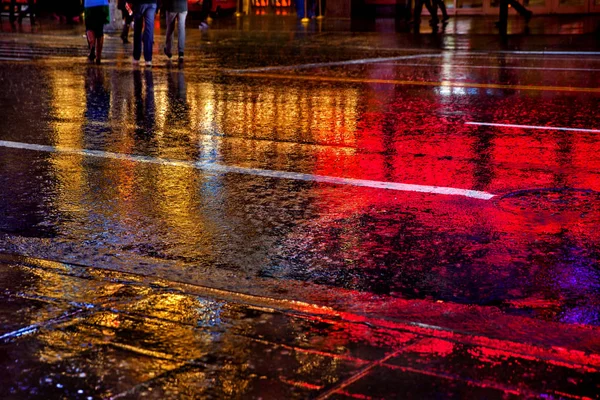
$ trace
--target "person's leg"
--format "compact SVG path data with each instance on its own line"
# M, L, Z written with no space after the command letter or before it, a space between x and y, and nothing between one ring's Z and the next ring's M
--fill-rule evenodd
M200 26L199 26L201 30L207 30L209 27L207 20L209 16L212 9L212 0L203 0L202 9L200 15Z
M500 31L500 33L505 34L507 30L508 12L508 0L500 0L499 9L499 20L497 24L498 27Z
M99 32L97 33L96 42L96 64L100 64L101 63L102 53L104 38L103 32Z
M185 27L186 23L187 11L178 13L177 17L178 21L178 54L180 59L183 59L185 45L186 35Z
M9 16L9 20L11 23L15 22L16 18L15 19L15 14L16 0L11 0L10 5Z
M36 10L35 0L28 0L28 9L31 25L35 24Z
M96 50L95 48L96 36L93 30L91 29L90 29L86 31L86 35L88 43L88 47L90 51L90 52L88 56L88 61L93 62L96 57Z
M437 4L438 4L436 0L425 0L424 3L425 6L428 10L431 16L430 24L437 24L439 21L437 14L437 8L438 8Z
M522 16L526 18L528 20L530 19L532 14L531 11L527 10L523 5L516 0L507 0L510 5Z
M210 14L212 7L212 0L203 0L202 8L200 17L201 21L206 22Z
M449 18L445 4L444 0L437 0L437 3L442 13L442 19L443 21L447 21Z
M304 18L305 16L305 1L308 1L306 0L296 0L296 2L297 14L298 18Z
M166 11L166 38L164 52L167 57L170 58L172 57L172 51L173 39L175 27L175 20L177 17L177 12Z
M123 22L123 27L122 32L120 36L123 42L124 43L128 43L128 38L131 16L130 18L129 14L125 8L121 10Z
M422 10L423 4L423 0L415 0L414 15L414 21L417 26L420 23Z
M31 24L35 24L35 1L33 0L27 0L27 7L24 11L21 6L21 8L18 15L18 19L19 23L21 23L23 18L27 16L28 13L29 15Z
M139 61L141 56L142 48L142 38L143 18L142 9L139 5L135 7L134 16L134 40L133 53L133 57L135 61Z
M144 22L144 27L142 40L143 42L143 48L144 58L147 63L152 63L152 54L154 38L154 22L156 11L156 4L147 4L141 6L144 10L143 14Z

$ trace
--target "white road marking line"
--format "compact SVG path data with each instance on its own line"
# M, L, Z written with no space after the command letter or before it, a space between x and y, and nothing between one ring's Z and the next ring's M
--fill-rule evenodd
M7 57L0 57L0 61L31 61L32 59L27 58L23 58Z
M448 195L455 195L484 200L489 200L496 195L481 191L435 186L409 184L337 177L300 173L223 165L211 163L164 159L147 156L134 155L93 150L68 148L8 141L0 141L0 146L10 148L57 153L69 154L121 160L189 168L218 173L233 173L267 177L315 182L392 190Z
M579 132L583 132L600 133L600 130L594 129L577 128L561 127L539 126L526 125L510 124L494 123L476 122L467 122L464 124L468 125L489 126L496 127L519 128L527 129L550 130L573 131Z
M388 57L374 58L360 59L332 62L314 63L300 64L296 65L274 66L244 69L234 69L224 70L228 73L249 73L285 70L292 70L314 68L349 65L354 65L386 62L410 59L428 58L435 57L442 57L442 54L438 53L434 53L430 54L422 54Z
M572 57L557 57L553 55L549 55L548 57L539 57L528 55L509 54L493 53L489 53L484 54L480 53L446 53L447 58L457 58L468 59L479 58L492 59L505 55L512 59L524 60L531 61L541 60L546 61L575 61L596 62L600 62L600 58L596 56L590 56L590 58Z
M480 65L458 64L449 64L443 63L439 64L413 63L385 63L381 65L408 66L412 66L445 67L471 69L505 69L528 70L560 71L575 71L592 72L596 72L600 71L600 68L596 69L592 68L579 68L539 67L529 67L507 66L490 66Z
M583 55L596 56L600 55L600 52L590 51L532 51L528 51L520 50L511 51L501 50L499 51L487 52L487 53L510 54L521 54L530 55L528 54L537 55Z

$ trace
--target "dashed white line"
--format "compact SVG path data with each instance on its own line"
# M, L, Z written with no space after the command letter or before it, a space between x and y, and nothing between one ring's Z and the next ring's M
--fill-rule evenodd
M27 58L23 58L9 57L0 57L0 61L31 61L31 59Z
M405 66L428 67L446 67L468 69L503 69L526 70L562 71L593 72L599 72L600 68L571 68L549 67L530 67L508 66L492 66L480 65L458 64L449 64L443 63L439 64L415 63L384 63L383 65Z
M466 122L465 125L490 126L495 127L516 128L527 129L550 130L570 131L581 132L600 133L600 130L596 129L575 128L563 127L541 126L527 125L509 124L497 123L475 122Z
M460 196L484 200L489 200L495 196L491 193L480 191L447 187L411 184L336 177L301 173L234 166L203 162L164 159L147 156L125 154L94 150L69 148L8 141L0 141L2 147L55 153L70 154L145 163L191 168L216 173L232 173L275 178L306 181L340 185L344 185L401 191Z
M233 69L227 70L224 72L233 73L238 73L263 72L285 70L292 70L314 68L328 67L335 66L354 65L389 62L394 61L414 59L438 57L442 57L442 54L438 53L433 53L431 54L423 54L409 55L390 57L371 58L350 60L318 63L311 63L294 65L274 66L254 68L244 69Z

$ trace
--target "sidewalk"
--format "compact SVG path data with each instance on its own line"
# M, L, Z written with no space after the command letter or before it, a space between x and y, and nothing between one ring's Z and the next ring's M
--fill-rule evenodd
M127 274L36 259L3 255L0 259L0 327L1 356L0 397L8 399L35 398L200 398L361 398L497 398L555 396L559 397L596 398L600 392L600 356L566 351L562 353L539 347L514 345L498 348L498 341L477 344L482 338L458 339L442 332L399 329L357 321L353 322L331 311L303 303L270 299Z
M325 18L321 20L312 19L308 24L302 24L295 15L249 15L238 18L230 15L212 19L210 32L219 31L254 32L296 32L319 33L380 33L384 34L399 33L412 34L412 29L403 21L397 21L393 18L379 18L371 20L358 20ZM513 15L509 16L508 35L586 35L598 33L600 29L600 14L577 14L575 15L535 15L528 25L522 18ZM452 16L448 24L439 26L438 33L444 35L498 35L498 30L495 25L498 16L465 15L461 16ZM6 15L2 15L0 32L5 33L13 32L55 34L84 33L84 23L66 24L49 17L38 18L36 25L32 27L27 18L19 25L11 26ZM198 23L194 15L189 15L187 22L188 31L197 31ZM421 24L420 34L432 33L426 17ZM160 17L162 30L165 30L164 18Z
M432 33L431 28L424 21L420 35L410 32L396 32L394 19L372 21L366 24L347 20L325 20L321 23L314 20L307 26L302 25L295 17L269 16L251 16L238 20L233 16L214 20L208 32L202 32L196 28L197 22L192 19L187 22L186 55L201 57L208 51L243 52L254 52L267 46L273 48L312 48L331 53L342 49L360 52L373 52L388 55L398 51L428 51L432 50L461 51L569 51L597 52L600 47L600 15L586 16L546 16L534 17L527 29L519 17L510 18L508 35L504 37L498 34L492 17L474 16L452 18L443 32ZM43 54L65 56L83 56L87 55L83 24L68 25L49 19L42 19L33 27L28 24L12 26L4 18L1 24L0 37L4 42L44 48ZM131 55L132 44L122 45L118 32L108 32L105 47L106 51ZM155 31L155 54L161 56L164 40L164 25Z

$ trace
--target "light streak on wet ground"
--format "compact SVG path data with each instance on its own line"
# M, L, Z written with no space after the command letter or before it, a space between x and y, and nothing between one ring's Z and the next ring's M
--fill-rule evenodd
M181 391L215 397L342 397L513 396L597 397L600 366L599 175L597 54L573 52L396 52L321 49L292 44L265 47L259 52L229 43L192 54L181 69L156 57L154 69L133 69L124 50L111 45L104 67L86 65L73 49L46 59L0 63L0 128L0 252L21 256L2 256L2 349L5 361L2 395L50 394L134 398L153 393L156 398L176 398ZM20 57L19 45L2 43L0 55ZM28 43L32 55L48 54L48 42Z

